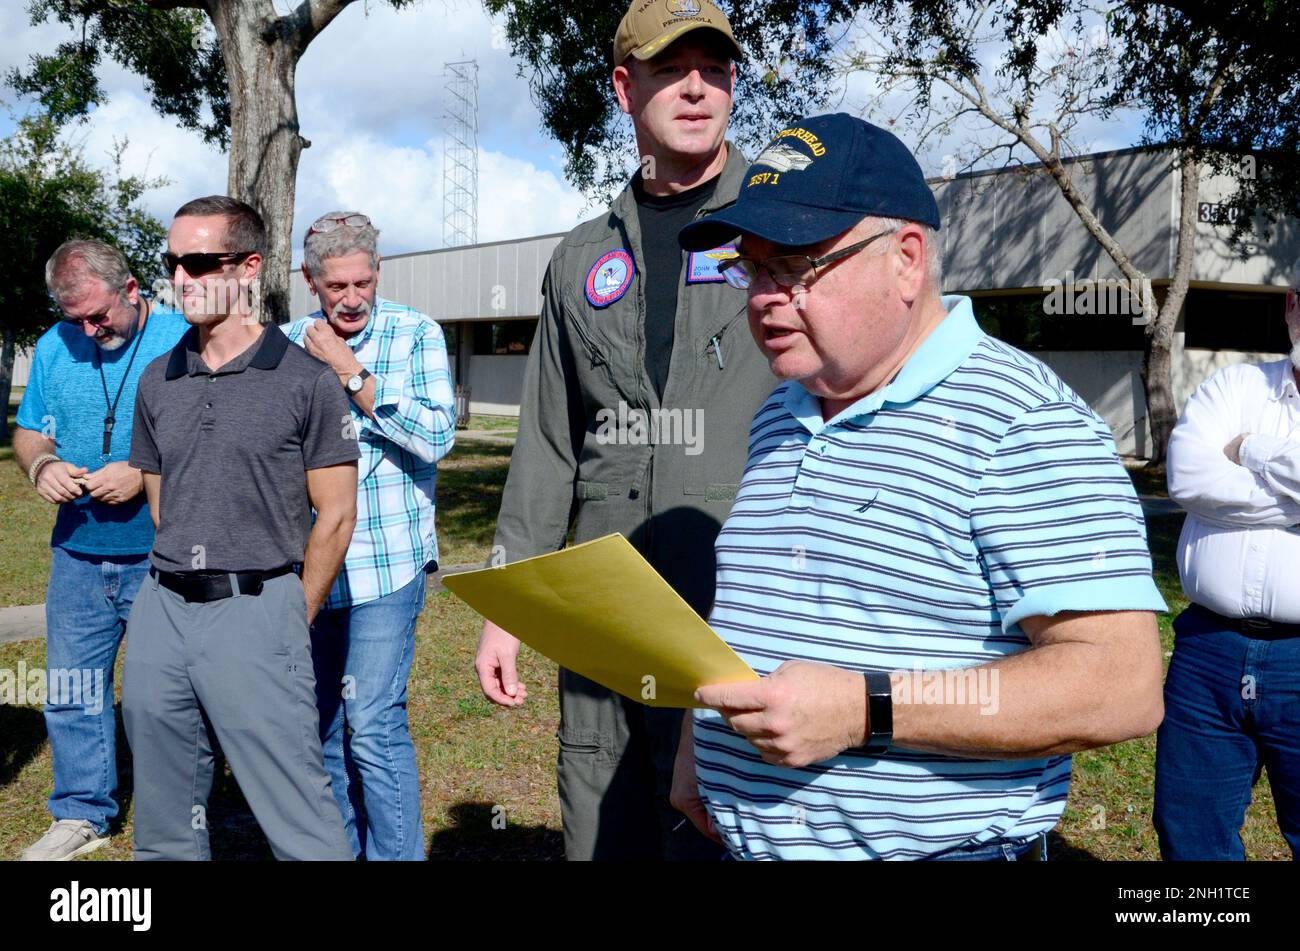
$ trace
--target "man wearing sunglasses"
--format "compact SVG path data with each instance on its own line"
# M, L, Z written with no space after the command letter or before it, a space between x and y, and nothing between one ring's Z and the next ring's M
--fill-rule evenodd
M60 860L86 854L104 844L118 814L113 670L130 609L144 575L154 532L144 500L142 474L127 462L132 436L132 411L138 382L149 361L170 349L187 329L181 316L144 297L121 252L102 241L75 240L59 246L46 264L46 286L65 317L37 341L31 373L17 416L13 442L15 460L42 499L59 507L50 541L52 557L45 609L48 686L44 715L53 757L54 783L48 805L54 821L45 835L21 854L23 860Z
M736 858L1013 859L1037 852L1066 805L1072 752L1150 734L1162 719L1160 645L1153 612L1165 610L1152 579L1141 511L1105 423L1045 365L981 332L968 297L942 296L938 206L913 156L892 133L838 113L806 119L780 133L750 168L736 203L683 229L682 245L697 250L739 237L738 255L723 270L748 290L749 328L781 384L754 418L746 476L717 542L719 598L709 623L762 677L751 683L702 686L695 697L705 707L684 725L672 800L706 834L719 838Z
M416 622L424 604L428 571L436 570L435 497L437 462L452 448L455 432L455 403L442 329L424 313L377 296L379 276L378 232L365 214L333 211L312 223L304 240L303 276L322 307L286 328L289 339L329 365L348 394L362 454L357 522L343 567L311 631L324 758L354 854L373 860L423 860L424 848L417 760L407 718L407 684L414 657Z
M683 223L734 200L746 162L726 137L739 50L725 16L711 1L637 0L627 11L614 38L612 79L620 107L632 118L641 168L605 213L573 230L556 249L544 281L542 309L524 380L519 431L498 520L495 551L510 562L563 548L571 526L577 543L621 532L696 611L706 616L714 597L713 541L740 482L749 419L777 382L744 337L745 296L726 283L717 266L733 250L719 246L684 255L675 238ZM647 707L568 671L561 671L558 773L566 855L571 859L715 859L721 851L694 831L667 803L682 711ZM484 695L503 706L517 706L528 695L515 670L519 641L487 622L477 652L476 669Z
M207 808L218 743L276 858L352 860L319 742L309 629L342 563L356 518L357 442L345 394L330 368L291 343L277 326L260 323L256 284L266 247L266 227L253 207L225 196L209 196L180 207L169 231L167 260L178 301L191 328L173 349L149 365L139 384L130 461L142 471L156 532L149 575L131 611L123 687L123 713L135 771L135 854L138 859L209 859Z

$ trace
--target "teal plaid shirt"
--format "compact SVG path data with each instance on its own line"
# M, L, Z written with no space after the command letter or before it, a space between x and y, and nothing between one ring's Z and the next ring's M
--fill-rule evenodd
M343 567L323 607L329 609L353 606L387 596L407 584L438 556L435 528L436 463L453 447L455 432L455 401L443 332L437 323L415 309L377 297L369 322L361 333L346 341L361 364L375 376L374 420L351 404L360 450L357 523ZM324 317L319 309L285 328L288 339L303 347L308 323Z

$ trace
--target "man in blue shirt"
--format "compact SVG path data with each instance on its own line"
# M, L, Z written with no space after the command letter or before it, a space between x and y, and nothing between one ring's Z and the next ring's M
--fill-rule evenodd
M807 119L784 131L754 160L735 204L682 229L685 249L713 248L740 234L738 255L719 264L725 276L748 289L749 328L781 384L753 418L746 471L735 503L717 541L717 594L710 624L762 677L752 682L703 686L695 697L703 707L684 729L673 788L673 803L738 858L1013 859L1031 852L1062 814L1069 786L1070 753L1151 733L1162 719L1160 646L1153 612L1165 609L1152 580L1141 511L1106 426L1047 366L981 332L967 297L942 296L938 206L914 158L892 133L839 113Z
M16 460L40 497L59 507L51 541L52 557L46 604L48 693L44 713L53 756L54 785L48 805L54 821L45 835L21 854L24 860L68 859L101 847L117 814L113 667L134 598L147 569L154 531L143 493L142 474L128 464L137 381L151 360L172 348L188 326L181 316L145 298L117 249L98 241L68 241L55 251L46 266L47 287L66 317L38 340L13 439Z
M324 759L354 854L370 860L420 861L425 857L417 762L407 716L407 683L414 657L416 622L425 602L426 570L436 569L435 492L437 462L453 447L455 431L454 394L442 330L436 322L412 308L379 297L378 232L363 213L340 211L321 216L309 227L304 243L303 275L322 308L288 326L286 336L332 368L351 401L351 414L362 456L358 485L358 517L344 564L311 632Z

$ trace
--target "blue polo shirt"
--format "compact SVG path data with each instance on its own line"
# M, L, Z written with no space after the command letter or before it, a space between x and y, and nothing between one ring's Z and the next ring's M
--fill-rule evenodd
M17 426L51 435L61 459L94 471L111 462L129 460L137 382L152 359L171 350L189 326L182 315L155 303L142 331L127 344L112 351L103 351L78 326L62 321L47 330L37 342L29 379L16 418ZM144 493L121 505L106 505L84 495L59 507L50 545L85 554L117 556L147 555L153 544L154 530ZM137 342L139 347L117 404L109 454L103 455L103 430L107 406L103 392L106 383L110 400L116 395ZM96 350L102 363L104 383L95 362Z
M1044 364L980 331L967 297L944 297L948 315L913 354L893 381L824 423L818 399L794 381L779 386L753 419L747 468L734 506L717 540L717 594L710 625L758 674L766 676L788 659L810 660L856 670L972 668L1030 648L1019 620L1063 611L1166 610L1152 579L1142 512L1106 424ZM801 769L770 765L713 710L695 713L694 734L700 790L730 851L745 858L910 859L1001 838L1022 839L1053 828L1065 807L1071 769L1069 755L1031 760L973 760L895 748L880 757L852 751Z

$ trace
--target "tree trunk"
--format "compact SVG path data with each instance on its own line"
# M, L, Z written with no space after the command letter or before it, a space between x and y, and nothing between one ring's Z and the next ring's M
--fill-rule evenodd
M1177 247L1172 280L1155 320L1148 325L1143 367L1143 377L1153 449L1147 466L1156 467L1164 464L1170 435L1179 415L1172 391L1172 347L1177 318L1183 307L1190 284L1196 241L1197 203L1199 195L1199 162L1191 150L1183 149L1179 155L1180 193Z
M219 38L228 77L231 117L228 194L254 206L264 218L268 234L268 252L261 271L262 321L282 323L289 319L289 284L292 250L292 228L298 163L302 149L309 144L300 136L295 96L295 72L301 50L287 23L279 19L269 0L217 0L210 4L210 15Z
M0 407L4 408L0 416L0 441L7 442L12 438L8 424L8 412L12 388L15 353L16 332L12 326L5 325L3 331L3 344L0 350Z
M1171 306L1167 297L1146 338L1142 370L1142 377L1147 409L1147 419L1152 441L1147 466L1154 468L1164 465L1169 439L1178 416L1172 389L1172 339L1181 300L1177 307Z

